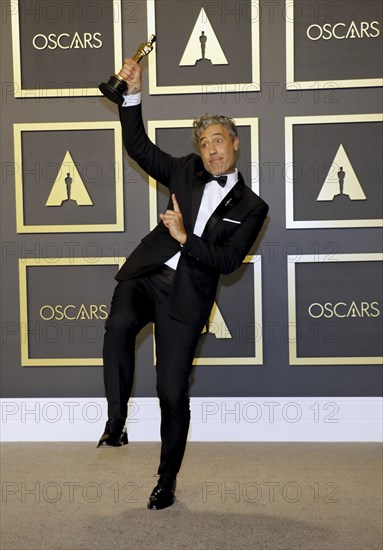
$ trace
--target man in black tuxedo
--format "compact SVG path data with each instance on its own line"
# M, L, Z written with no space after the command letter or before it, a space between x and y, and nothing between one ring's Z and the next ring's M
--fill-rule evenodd
M161 453L158 471L159 480L149 499L148 508L161 509L173 504L176 479L184 455L190 419L188 388L194 354L202 330L207 321L213 305L220 274L230 273L240 266L260 231L268 210L266 203L246 186L241 175L235 167L235 157L239 144L236 128L231 118L215 115L205 115L194 121L193 138L199 147L200 155L193 153L181 158L176 158L164 152L151 142L145 132L141 114L141 68L133 59L126 59L120 74L127 82L129 92L120 111L124 142L127 152L149 175L169 188L170 198L166 212L160 215L161 221L138 245L116 276L118 282L113 297L104 340L104 376L108 408L108 421L98 446L119 446L128 443L125 425L128 401L133 383L135 342L137 334L148 322L155 322L157 389L161 411Z

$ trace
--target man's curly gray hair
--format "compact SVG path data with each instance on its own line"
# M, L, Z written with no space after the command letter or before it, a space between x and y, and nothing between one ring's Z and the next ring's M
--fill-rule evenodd
M194 120L193 122L192 141L197 144L199 144L201 135L202 135L208 126L215 124L219 124L225 127L229 133L229 135L233 138L238 135L236 126L234 120L228 117L221 115L213 114L215 115L204 114Z

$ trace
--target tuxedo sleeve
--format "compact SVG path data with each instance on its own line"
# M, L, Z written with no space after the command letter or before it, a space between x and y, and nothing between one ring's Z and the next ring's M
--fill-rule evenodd
M125 147L130 157L137 162L140 167L149 175L166 186L168 187L172 175L182 164L184 159L174 157L163 151L150 140L146 133L142 118L141 104L133 106L119 108L120 118L122 127L123 139Z
M268 205L262 200L242 221L228 239L223 242L217 243L202 238L192 233L189 233L186 241L181 250L181 254L192 258L197 262L202 265L221 274L227 274L232 272L240 266L256 239L262 227L268 211Z

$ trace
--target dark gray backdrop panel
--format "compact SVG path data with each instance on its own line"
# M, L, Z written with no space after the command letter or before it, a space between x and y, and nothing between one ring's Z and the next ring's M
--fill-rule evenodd
M383 11L381 0L341 0L337 2L329 2L325 0L318 0L314 2L298 0L295 4L296 15L294 43L295 51L295 80L300 81L312 81L327 80L331 81L376 78L382 78L382 30L381 26ZM313 38L309 39L308 34Z
M296 286L297 292L296 319L299 330L297 346L299 357L382 357L382 339L383 329L381 309L382 293L379 288L383 279L382 262L367 262L328 262L318 263L297 263L296 268Z
M43 88L58 89L90 87L97 86L104 73L110 71L114 66L114 46L112 9L114 4L110 1L102 0L83 1L69 0L62 2L21 0L19 15L22 88L27 89ZM56 44L61 44L63 48Z
M25 221L26 225L89 224L116 223L116 202L114 136L113 130L84 130L36 131L31 132L26 131L22 133L23 169L23 186ZM75 203L64 202L59 206L46 207L45 204L57 177L61 177L60 184L65 185L65 167L64 156L69 151L83 183L91 199L93 204L88 206L79 206Z
M316 124L314 119L312 124L295 126L293 132L294 164L297 168L297 176L294 182L294 216L296 220L320 220L377 219L381 218L382 211L383 195L382 179L383 175L382 161L383 137L383 124L378 122ZM317 201L318 195L333 163L340 144L344 148L366 197L366 200L352 200L345 196L336 197L334 201ZM336 178L335 169L341 167L334 167L331 178ZM346 172L345 179L350 176Z
M224 4L212 3L209 10L208 3L198 0L178 2L171 0L162 0L156 3L156 30L157 36L164 37L159 46L157 57L157 82L159 86L171 86L192 85L205 83L252 83L251 70L251 2L245 1L239 2L229 1ZM228 61L228 65L214 65L210 63L202 65L178 67L202 6L207 11L218 40ZM234 25L236 33L230 33ZM199 55L199 45L197 51Z

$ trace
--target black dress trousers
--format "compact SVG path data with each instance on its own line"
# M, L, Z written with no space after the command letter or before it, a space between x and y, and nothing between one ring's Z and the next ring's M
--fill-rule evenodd
M105 325L106 329L103 348L105 389L108 403L108 419L126 419L128 401L130 397L133 382L135 363L135 347L136 337L142 328L150 322L154 322L155 331L156 353L157 394L159 398L161 411L161 457L158 473L175 478L180 468L185 449L190 420L189 379L192 369L192 363L200 335L200 331L173 318L168 313L171 290L175 271L165 265L160 268L117 284L112 300L110 314Z

